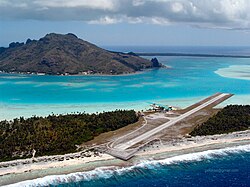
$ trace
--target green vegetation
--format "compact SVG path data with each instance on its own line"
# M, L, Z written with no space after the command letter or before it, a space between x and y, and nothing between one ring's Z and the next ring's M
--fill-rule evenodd
M138 121L138 117L134 110L123 111L125 110L118 110L111 112L106 112L98 114L87 114L83 113L63 115L50 115L47 117L33 117L26 119L22 117L18 119L14 119L13 121L0 121L0 161L15 159L20 157L25 158L32 156L32 150L36 149L36 156L63 154L76 151L76 146L82 143L90 140L102 133L115 130Z
M102 74L115 74L131 73L149 68L158 67L163 67L160 63L150 61L138 56L133 53L128 54L124 53L107 51L79 38L73 34L68 34L64 35L60 34L51 33L38 40L32 40L28 39L26 43L22 43L14 42L10 44L8 48L0 47L0 70L6 72L38 73L42 73L54 75L67 74L93 74L97 73Z
M214 116L210 118L204 123L196 127L196 128L189 134L193 136L202 135L210 135L227 133L237 131L247 130L250 126L250 105L229 105L224 108L220 111Z

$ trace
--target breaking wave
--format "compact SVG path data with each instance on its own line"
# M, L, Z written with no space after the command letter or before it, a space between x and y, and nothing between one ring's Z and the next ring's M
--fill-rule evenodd
M24 181L17 183L5 186L6 187L10 187L43 186L56 185L74 182L83 181L89 181L100 178L109 178L115 175L122 175L128 173L130 173L134 171L138 173L141 168L146 169L153 169L162 166L179 164L180 163L195 162L204 160L209 159L214 159L223 157L228 156L234 154L245 153L250 152L250 145L241 145L243 146L238 146L220 149L203 151L202 152L192 153L176 156L168 158L161 160L145 160L138 163L133 166L127 167L114 167L116 166L108 167L101 167L90 171L73 173L64 175L53 175L31 180Z

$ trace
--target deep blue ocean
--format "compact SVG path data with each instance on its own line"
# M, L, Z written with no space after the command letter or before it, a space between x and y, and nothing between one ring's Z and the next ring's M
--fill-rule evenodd
M54 175L23 182L12 185L12 187L25 186L39 186L62 187L152 187L150 186L159 187L183 187L187 186L196 187L228 187L232 186L237 187L248 187L250 184L250 145L243 145L234 147L200 152L181 155L160 160L144 160L130 167L113 167L97 168L91 171L73 173L65 175Z
M105 176L105 172L103 177L94 178L90 181L86 180L58 185L51 185L61 187L69 186L76 187L74 186L93 187L134 187L147 187L151 186L158 187L178 187L188 186L197 187L209 187L216 186L221 187L225 186L226 187L233 186L237 187L250 186L250 153L244 153L240 154L235 154L227 155L226 157L222 156L217 156L216 159L205 159L201 161L183 162L176 163L167 165L161 164L148 165L143 167L138 167L128 171L123 172L122 174L116 173L109 177Z
M38 115L47 115L52 113L68 113L80 111L93 112L120 109L135 109L140 110L149 107L150 102L159 102L181 107L187 106L217 92L229 92L235 94L227 103L250 104L250 59L234 58L209 58L187 57L157 57L159 61L170 68L151 70L138 74L122 76L47 76L8 74L0 74L0 119L13 119L14 117ZM144 161L131 167L125 168L108 169L98 168L92 171L59 176L51 176L36 180L27 182L26 186L79 186L88 187L105 186L109 187L116 186L122 187L145 186L203 186L207 187L218 186L250 186L250 148L236 148L230 151L220 150L197 154L193 154L157 161ZM193 47L110 47L105 47L109 50L143 52L180 52L216 54L250 54L250 47L205 47L201 48Z

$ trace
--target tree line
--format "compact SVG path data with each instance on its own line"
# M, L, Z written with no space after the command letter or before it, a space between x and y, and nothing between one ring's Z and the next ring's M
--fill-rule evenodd
M62 115L50 115L46 117L39 117L35 116L25 119L22 117L9 121L0 121L0 161L10 160L20 158L20 157L25 158L32 156L32 150L36 149L36 156L63 154L76 151L76 146L82 143L90 140L102 133L115 130L138 121L138 116L134 110L115 110L117 111L92 114L81 113Z
M220 111L215 115L207 120L206 122L202 124L197 126L190 134L190 135L195 136L220 134L234 132L234 131L238 131L247 130L250 126L250 105L228 105Z

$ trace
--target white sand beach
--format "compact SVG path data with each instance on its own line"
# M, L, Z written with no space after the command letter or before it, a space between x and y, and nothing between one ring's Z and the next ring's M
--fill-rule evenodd
M177 155L213 149L223 148L238 145L250 145L250 130L243 131L227 134L208 136L201 136L186 138L184 137L180 139L174 139L170 142L163 142L159 141L145 147L140 151L130 161L122 161L104 153L97 153L88 151L84 151L70 154L38 157L31 159L26 159L3 162L0 163L0 185L5 185L18 182L25 180L29 180L50 175L55 175L66 174L75 172L92 170L98 167L113 166L129 166L148 159L160 159Z

